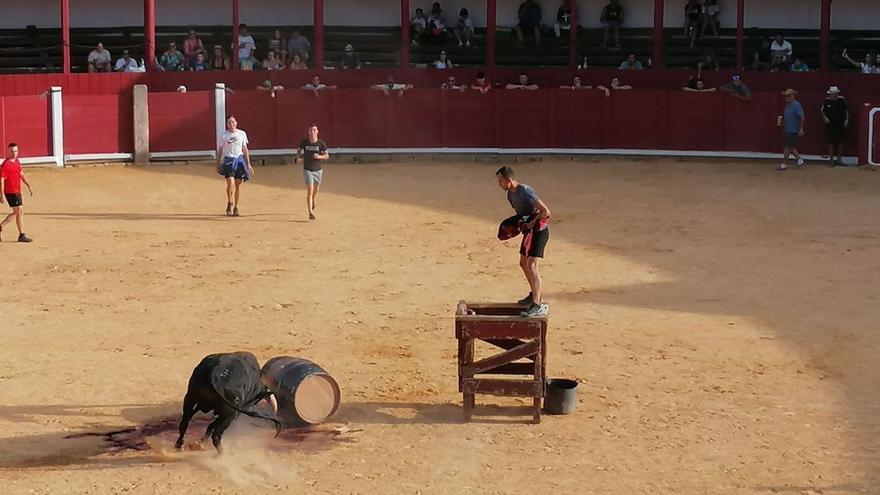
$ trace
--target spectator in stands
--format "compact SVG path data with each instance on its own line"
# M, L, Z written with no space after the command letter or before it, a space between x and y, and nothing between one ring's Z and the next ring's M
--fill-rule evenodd
M518 78L518 81L515 83L510 83L505 86L506 89L511 90L539 90L539 85L530 82L528 75L525 73L521 73Z
M284 87L281 85L275 85L269 80L264 80L256 89L259 91L264 91L269 92L271 97L275 98L278 91L284 90Z
M186 64L188 64L195 58L198 53L204 53L204 48L202 40L198 38L194 30L190 30L183 44L183 51Z
M620 48L619 37L619 31L624 19L624 13L622 7L617 0L611 0L603 9L599 20L604 27L604 35L602 48L606 48L608 44L608 35L611 30L614 34L614 44L615 48Z
M307 84L301 89L313 91L317 98L319 91L323 91L329 89L335 89L338 87L334 85L327 85L321 82L319 75L314 75L310 83Z
M125 49L123 52L122 57L118 59L115 65L115 72L139 72L140 68L137 61L129 56L129 50Z
M696 77L698 78L691 77L688 81L686 85L682 89L683 91L688 92L713 92L717 91L717 88L707 86L702 78Z
M277 58L281 61L282 65L286 64L288 60L287 42L284 38L280 30L275 30L269 38L267 43L268 49L274 52Z
M769 59L770 61L769 54L770 40L765 37L762 36L758 37L751 37L750 42L753 54L749 66L751 70L766 70L770 68Z
M793 72L809 72L810 70L809 66L798 57L795 57L793 63L789 66L789 70Z
M176 88L176 92L182 93L186 93L187 91L187 87L184 85L180 85Z
M210 66L203 52L201 52L196 54L195 58L189 63L188 69L194 71L202 71L209 70Z
M640 61L638 61L635 54L630 54L625 61L620 64L619 69L622 70L642 70L643 67Z
M111 72L112 66L112 58L110 52L104 48L103 43L99 42L96 46L96 48L89 53L87 61L88 65L88 72L92 73L97 72Z
M179 71L183 71L185 68L184 57L183 53L178 50L176 46L176 42L170 41L167 49L160 58L159 64L162 70L170 72Z
M684 8L685 12L685 21L684 32L686 37L690 36L690 47L693 47L699 31L703 23L703 7L698 0L688 0Z
M631 85L627 85L621 84L619 78L615 77L611 80L610 86L609 86L611 90L629 90L633 89Z
M472 19L470 18L468 9L462 8L460 11L457 25L454 31L456 38L457 38L459 47L463 46L471 47L471 40L474 34L474 27Z
M557 10L555 23L554 24L554 33L557 38L561 38L562 31L567 31L570 33L571 27L571 8L569 4L569 0L560 0L560 5Z
M474 83L472 83L471 88L479 92L484 95L488 93L491 88L491 83L486 79L486 75L484 71L479 71L476 76Z
M261 67L265 70L281 70L285 69L285 65L281 59L277 57L276 53L272 50L267 52L267 56L264 60Z
M439 2L434 2L431 13L428 19L428 29L426 33L425 40L430 43L443 44L447 30L446 25L446 20Z
M231 70L231 62L228 56L225 55L222 45L214 45L213 56L210 63L210 70Z
M583 84L580 76L576 75L573 78L571 85L561 85L559 89L580 90L589 90L594 89L593 86ZM604 92L606 97L611 95L609 89L604 86L600 85L594 88L600 90Z
M424 39L428 25L428 20L422 8L417 8L414 15L410 20L410 33L411 43L414 45L419 45Z
M439 54L439 58L432 63L433 68L438 69L451 69L454 67L452 61L447 58L447 54L445 50L442 50Z
M542 13L541 6L533 0L526 0L518 7L518 23L515 28L515 32L520 45L524 44L524 31L533 33L536 46L540 46L541 40L540 26L542 18Z
M240 68L244 70L252 70L256 64L254 53L256 49L256 45L253 37L248 34L248 28L247 24L243 23L239 25L239 33L237 46Z
M310 57L310 52L311 46L310 41L297 30L293 30L291 37L287 43L287 51L289 57L293 57L294 54L298 53L303 61L308 61Z
M306 64L302 59L300 53L295 53L291 62L290 67L291 70L307 70L308 68Z
M386 82L384 83L373 85L369 88L382 91L387 96L389 96L391 91L398 91L398 97L402 97L405 91L413 88L414 86L410 84L401 83L397 83L393 75L389 75Z
M351 44L347 44L344 49L344 53L340 61L339 67L342 69L361 69L362 65L361 61L357 55L355 54L353 46Z
M849 111L846 99L841 96L838 86L831 86L827 93L827 97L823 103L821 110L822 118L826 126L828 139L828 150L831 167L840 166L846 166L842 160L842 149L845 141L846 133L849 123Z
M787 68L791 62L793 48L790 42L784 39L782 35L778 34L775 39L770 45L770 62L771 70L783 70Z
M441 89L444 90L465 91L466 86L457 83L455 76L449 76L446 80L441 86Z
M777 126L782 126L784 134L784 152L783 161L776 170L784 171L788 169L788 159L791 154L795 155L797 167L800 168L804 166L805 162L801 157L797 149L797 144L798 138L804 135L805 114L802 105L796 99L797 91L791 89L787 89L781 93L785 96L786 104L784 114L777 118Z
M720 8L717 0L704 0L703 7L703 14L702 21L701 36L705 36L707 27L711 27L712 31L716 38L719 38L720 22L718 19L720 12Z
M730 93L734 97L744 101L750 101L752 98L750 88L744 83L743 83L739 74L734 74L730 82L722 86L719 90Z
M715 56L712 52L706 52L703 57L701 61L697 63L698 70L720 70L720 64Z
M866 54L865 61L860 63L856 62L847 54L847 50L844 50L842 54L843 58L856 67L859 68L862 74L874 74L878 73L878 69L874 62L875 58L871 53Z

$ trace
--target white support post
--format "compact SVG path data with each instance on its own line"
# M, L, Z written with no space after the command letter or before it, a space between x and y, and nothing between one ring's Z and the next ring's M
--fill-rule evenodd
M226 88L224 83L216 83L214 95L215 105L215 135L214 144L212 150L212 156L216 157L216 144L219 140L220 137L226 129Z
M58 86L53 86L50 88L51 100L52 129L52 155L54 159L55 166L60 167L64 167L64 150L63 127L63 116L62 93L62 88Z

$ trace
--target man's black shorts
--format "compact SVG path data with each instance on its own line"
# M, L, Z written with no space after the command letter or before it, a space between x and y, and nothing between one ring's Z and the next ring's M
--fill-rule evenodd
M541 231L536 228L524 233L519 255L523 256L539 258L543 258L545 249L550 237L549 228L545 228Z
M22 199L22 195L18 193L12 194L6 193L5 197L10 207L18 207L23 205Z
M827 126L828 139L829 143L835 145L840 144L844 142L846 137L846 128L843 122L839 123L832 121Z

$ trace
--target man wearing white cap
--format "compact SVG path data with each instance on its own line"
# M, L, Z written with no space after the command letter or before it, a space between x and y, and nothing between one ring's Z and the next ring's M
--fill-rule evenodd
M849 116L848 105L845 99L840 94L840 89L836 86L831 86L827 92L827 97L823 103L821 110L822 117L827 129L829 157L831 167L840 166L846 166L842 161L842 150L847 128L849 124Z

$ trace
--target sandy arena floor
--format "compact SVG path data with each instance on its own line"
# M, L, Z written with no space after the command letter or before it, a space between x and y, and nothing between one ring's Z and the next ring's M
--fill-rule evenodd
M493 176L497 163L329 165L315 223L305 222L301 173L294 167L262 167L244 192L241 219L224 218L223 181L207 166L104 167L30 171L37 196L26 200L29 245L14 244L14 226L7 227L0 250L3 293L0 359L0 482L3 494L158 493L494 494L499 493L610 494L880 493L880 286L880 173L814 167L779 175L770 162L557 161L517 165L521 179L537 189L553 212L552 237L543 271L550 310L549 373L582 380L578 412L531 426L525 400L479 397L476 422L462 425L456 378L452 313L458 300L513 300L528 292L517 266L517 244L495 241L496 223L511 212ZM262 360L286 354L312 358L332 373L343 388L343 404L333 422L310 434L273 439L271 428L243 421L224 437L229 453L219 458L212 450L175 452L172 431L191 369L206 353L249 349ZM115 451L98 433L149 424L149 429L120 435L140 436L148 449Z

